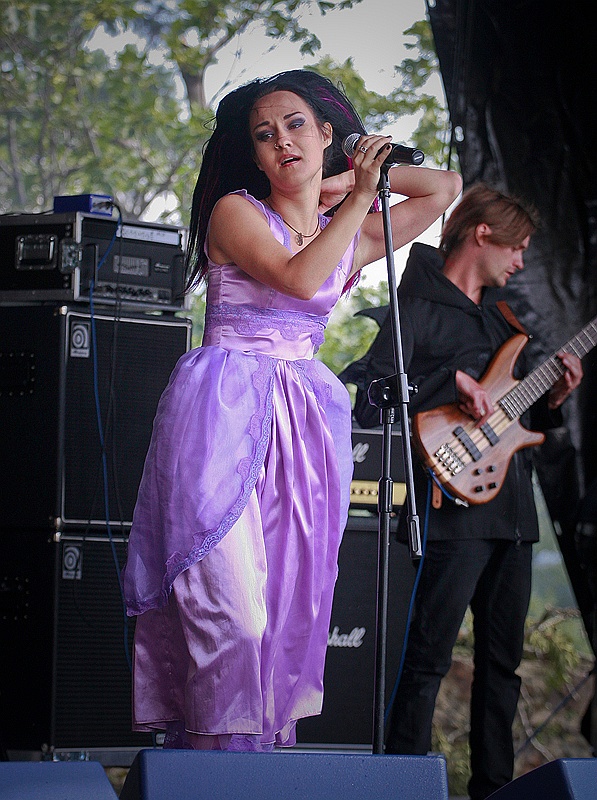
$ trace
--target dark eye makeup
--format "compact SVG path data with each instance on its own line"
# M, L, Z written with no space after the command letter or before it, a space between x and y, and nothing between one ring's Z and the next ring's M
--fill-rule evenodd
M306 123L306 119L302 116L297 116L299 117L294 117L289 121L287 126L289 130L297 129L301 127ZM273 131L269 130L262 130L257 133L255 137L257 141L262 142L266 142L270 140L274 135Z

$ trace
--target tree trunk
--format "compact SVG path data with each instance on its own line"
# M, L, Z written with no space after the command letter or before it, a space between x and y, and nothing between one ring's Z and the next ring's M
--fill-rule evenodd
M205 73L203 70L196 74L191 74L181 68L181 74L186 87L188 99L191 107L197 107L204 111L208 106L205 91L204 79Z

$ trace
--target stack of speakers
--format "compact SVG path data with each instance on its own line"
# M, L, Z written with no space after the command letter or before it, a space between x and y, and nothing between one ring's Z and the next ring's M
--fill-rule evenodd
M102 297L93 302L93 282L82 279L81 264L91 262L91 277L98 281L98 268L107 252L117 222L76 215L25 215L0 219L0 484L2 496L0 524L0 635L4 655L0 661L0 726L2 746L9 754L27 752L67 753L98 750L108 763L115 750L124 753L152 743L150 737L131 732L131 651L134 620L125 616L120 580L132 514L158 400L179 357L191 346L191 322L177 313L183 306L164 286L182 282L182 230L160 225L130 226L129 236L117 241L107 262L114 286L105 281ZM117 283L127 264L132 274L126 282L128 300L119 297ZM159 291L152 285L154 273L162 283Z
M80 752L109 764L130 765L138 748L154 744L150 737L131 731L131 660L134 619L125 616L119 576L126 557L127 539L157 403L177 360L190 347L191 323L181 315L182 257L181 232L168 226L131 224L116 232L116 221L75 213L0 218L0 471L1 477L0 558L0 741L9 753L46 751L64 759ZM341 549L325 676L325 704L322 716L299 722L297 739L306 747L371 748L375 662L377 550L376 482L381 461L379 436L356 430L353 435L356 480L353 507ZM391 692L398 665L414 572L405 548L392 541L387 695Z

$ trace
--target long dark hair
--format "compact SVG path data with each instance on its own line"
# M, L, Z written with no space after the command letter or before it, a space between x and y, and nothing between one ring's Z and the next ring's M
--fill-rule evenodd
M333 129L333 142L324 152L323 178L351 169L351 160L342 152L342 141L352 132L366 133L362 121L348 98L329 80L309 70L293 70L280 73L271 77L255 80L231 92L222 99L217 110L214 130L204 149L203 159L193 196L189 234L185 263L185 284L187 293L200 283L207 271L207 259L204 249L210 215L216 202L224 195L239 189L244 189L259 200L270 194L269 180L253 161L253 148L249 128L249 113L258 99L275 91L290 91L301 97L310 107L319 123L329 122Z

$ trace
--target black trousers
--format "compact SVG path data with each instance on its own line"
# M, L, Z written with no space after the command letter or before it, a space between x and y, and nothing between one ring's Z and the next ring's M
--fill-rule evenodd
M428 541L416 598L403 673L392 708L386 740L386 753L423 755L431 750L431 730L435 703L441 680L450 668L452 650L467 608L471 606L474 619L474 671L470 715L471 776L468 789L472 800L481 800L513 779L513 753L512 728L520 690L520 679L516 674L522 655L525 621L530 597L532 544L497 540Z

